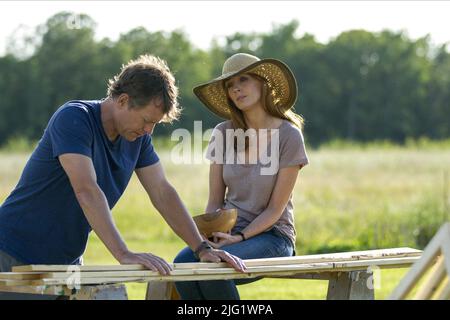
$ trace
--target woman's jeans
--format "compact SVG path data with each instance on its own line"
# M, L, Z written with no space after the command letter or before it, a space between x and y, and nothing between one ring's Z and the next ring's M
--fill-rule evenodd
M265 232L244 241L219 248L242 259L250 259L292 256L294 251L291 241L283 236L277 231L273 229L271 231ZM240 298L236 285L249 283L261 279L259 278L251 279L223 280L188 281L175 282L176 288L182 299L197 300L239 300ZM174 258L174 263L179 263L198 262L190 248L186 247Z

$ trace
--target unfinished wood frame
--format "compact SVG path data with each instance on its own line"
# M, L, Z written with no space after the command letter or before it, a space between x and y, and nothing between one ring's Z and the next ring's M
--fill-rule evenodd
M247 266L246 272L242 273L236 271L225 263L193 263L173 264L173 270L170 275L162 276L158 273L145 269L140 265L98 266L55 266L37 265L14 267L11 273L0 273L0 291L4 288L19 288L23 291L27 288L36 293L36 288L55 288L55 293L61 293L62 288L66 289L73 284L79 284L81 288L92 287L108 284L116 284L130 282L149 282L146 299L163 299L174 298L174 281L192 281L240 279L247 278L264 277L298 279L314 279L329 280L329 285L327 297L331 299L373 299L374 295L367 285L372 267L387 268L398 268L410 266L419 259L422 251L408 248L387 249L304 256L244 260ZM68 295L64 290L63 294Z
M450 285L449 281L450 271L450 223L445 223L439 230L424 250L422 256L411 268L395 289L388 299L396 300L401 299L407 299L408 295L417 287L418 289L413 299L450 299ZM427 272L428 270L428 276L418 288L418 284Z
M246 266L261 266L316 263L365 260L410 257L416 257L421 255L422 251L410 248L391 248L385 249L325 254L311 255L288 257L284 257L261 259L251 259L245 260ZM103 272L108 271L132 271L147 270L143 265L110 265L88 266L77 266L77 270L81 272L86 271L99 271ZM26 266L16 266L12 268L12 271L17 273L30 272L67 272L69 266L65 265L28 265ZM173 269L188 269L219 268L228 267L227 263L184 263L172 264Z
M364 260L296 264L259 266L248 266L244 273L238 272L231 267L221 268L193 268L188 269L184 268L173 270L170 275L161 276L158 272L150 271L119 271L112 273L108 271L104 273L100 272L58 273L36 273L36 279L22 280L1 280L2 274L0 274L0 285L7 286L26 286L59 285L79 284L80 285L134 282L165 281L184 281L223 280L253 278L263 276L295 276L303 273L322 272L345 272L365 270L371 267L388 268L408 266L414 263L420 256L408 257ZM277 260L274 257L272 261Z

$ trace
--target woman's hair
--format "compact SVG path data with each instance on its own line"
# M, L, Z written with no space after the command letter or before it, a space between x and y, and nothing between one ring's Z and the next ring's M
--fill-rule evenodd
M265 111L269 114L275 117L289 121L300 129L303 129L304 121L303 117L297 114L291 110L282 111L277 102L278 101L274 101L273 96L271 89L268 84L264 78L260 76L255 74L249 73L249 75L253 77L262 82L262 90L261 97L263 97L262 101L262 106ZM235 129L243 129L244 131L248 129L244 116L243 112L238 108L236 106L228 95L228 91L225 86L225 81L223 81L224 90L226 92L231 115L231 120L233 124Z
M175 83L175 79L165 61L157 57L150 55L141 55L136 60L132 60L122 67L121 72L112 79L109 79L108 83L107 95L114 99L125 92L129 97L129 108L141 108L147 106L154 98L161 98L163 102L163 109L164 117L161 122L171 122L179 118L181 110L177 102L178 94L178 89Z

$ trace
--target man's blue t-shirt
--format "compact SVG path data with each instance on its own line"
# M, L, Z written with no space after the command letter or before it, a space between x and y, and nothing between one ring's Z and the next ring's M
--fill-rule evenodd
M105 194L110 208L112 209L124 191L135 169L155 164L159 159L153 148L149 134L130 142L120 136L116 141L112 142L106 137L101 120L100 101L69 101L58 109L51 118L38 145L27 162L18 184L0 208L0 250L27 264L78 264L85 249L91 228L77 200L68 178L57 157L66 153L82 154L91 158L95 169L98 185Z

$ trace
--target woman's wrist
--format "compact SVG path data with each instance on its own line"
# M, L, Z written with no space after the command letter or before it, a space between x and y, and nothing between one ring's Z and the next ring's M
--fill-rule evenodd
M244 241L246 240L246 238L243 232L242 231L238 231L234 234L239 236L243 239L241 240Z

